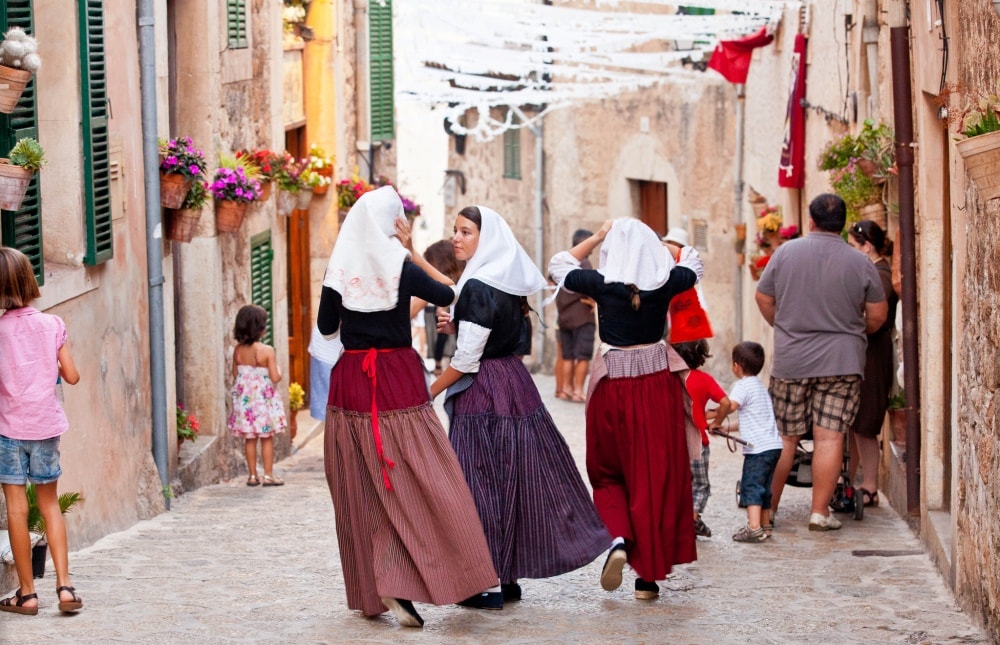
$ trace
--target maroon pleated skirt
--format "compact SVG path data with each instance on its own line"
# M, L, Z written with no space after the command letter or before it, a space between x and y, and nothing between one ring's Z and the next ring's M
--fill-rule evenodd
M392 597L440 605L458 602L497 584L498 579L471 494L455 455L430 400L419 357L412 347L373 354L346 353L332 371L325 432L325 471L335 510L338 542L349 607L370 616L386 611L379 597ZM376 436L373 420L371 364L374 368L378 429Z

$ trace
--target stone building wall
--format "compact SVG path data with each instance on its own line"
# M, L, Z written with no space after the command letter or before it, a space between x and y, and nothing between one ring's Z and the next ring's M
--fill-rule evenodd
M997 318L1000 298L1000 201L983 202L971 181L954 185L953 203L961 204L963 192L968 234L965 250L966 269L961 279L965 293L963 318L957 323L961 340L957 399L959 423L956 446L957 519L956 550L956 592L963 607L981 616L993 638L1000 639L1000 489L998 477L1000 470L1000 323ZM956 40L959 73L957 80L969 88L995 92L1000 75L1000 44L996 37L1000 24L1000 19L988 3L957 3ZM956 153L955 162L961 167L961 158Z

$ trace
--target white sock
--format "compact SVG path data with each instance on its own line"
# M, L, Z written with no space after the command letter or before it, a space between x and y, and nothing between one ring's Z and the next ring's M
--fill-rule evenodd
M484 593L500 593L501 591L501 587L500 585L496 585L486 590Z
M613 548L618 545L623 545L625 541L623 537L615 537L610 548Z

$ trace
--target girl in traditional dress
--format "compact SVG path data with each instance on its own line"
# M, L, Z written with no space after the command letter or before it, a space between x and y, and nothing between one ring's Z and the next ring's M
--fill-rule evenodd
M610 538L598 516L567 445L548 412L521 358L530 351L530 327L526 297L544 287L545 279L517 241L507 223L495 212L482 206L463 208L456 220L453 242L457 258L467 263L458 284L459 295L452 322L444 318L438 331L458 334L456 354L443 374L431 386L432 397L450 387L445 405L451 412L450 437L472 492L502 585L502 593L485 593L467 600L464 605L498 609L505 600L520 600L519 578L544 578L568 572L589 563L610 546Z
M455 294L446 277L408 249L410 238L399 196L390 186L364 194L348 213L331 256L321 296L317 328L326 336L339 332L345 351L332 371L325 430L325 470L335 509L338 541L349 607L371 617L390 609L402 626L419 627L424 624L412 603L451 604L489 588L499 589L498 580L467 483L429 398L422 361L412 346L409 311L411 295L443 307L452 304Z
M563 287L589 297L597 303L601 349L593 365L586 411L587 445L587 470L594 492L594 502L614 541L601 575L601 586L608 591L619 588L626 560L636 573L635 598L655 600L660 590L655 581L665 579L674 565L696 560L690 465L686 445L681 381L670 370L662 337L670 298L694 286L702 271L701 261L693 247L684 247L677 265L651 228L634 218L606 222L596 234L551 259L548 272ZM578 266L602 241L599 270L584 270Z

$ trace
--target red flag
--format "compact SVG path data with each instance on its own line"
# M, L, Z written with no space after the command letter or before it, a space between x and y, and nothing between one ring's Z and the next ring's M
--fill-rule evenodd
M800 33L796 35L791 62L790 85L784 130L784 138L779 167L778 183L781 187L801 189L804 185L805 114L805 109L802 104L806 91L806 49L807 41L805 35Z
M709 338L713 337L713 331L706 312L701 305L696 288L692 288L672 297L670 302L668 312L670 324L669 335L669 342L673 344Z
M744 84L746 80L753 49L767 45L773 41L773 35L766 34L766 27L762 27L757 33L739 40L727 41L721 41L717 44L707 67L717 71L730 82L736 84Z

